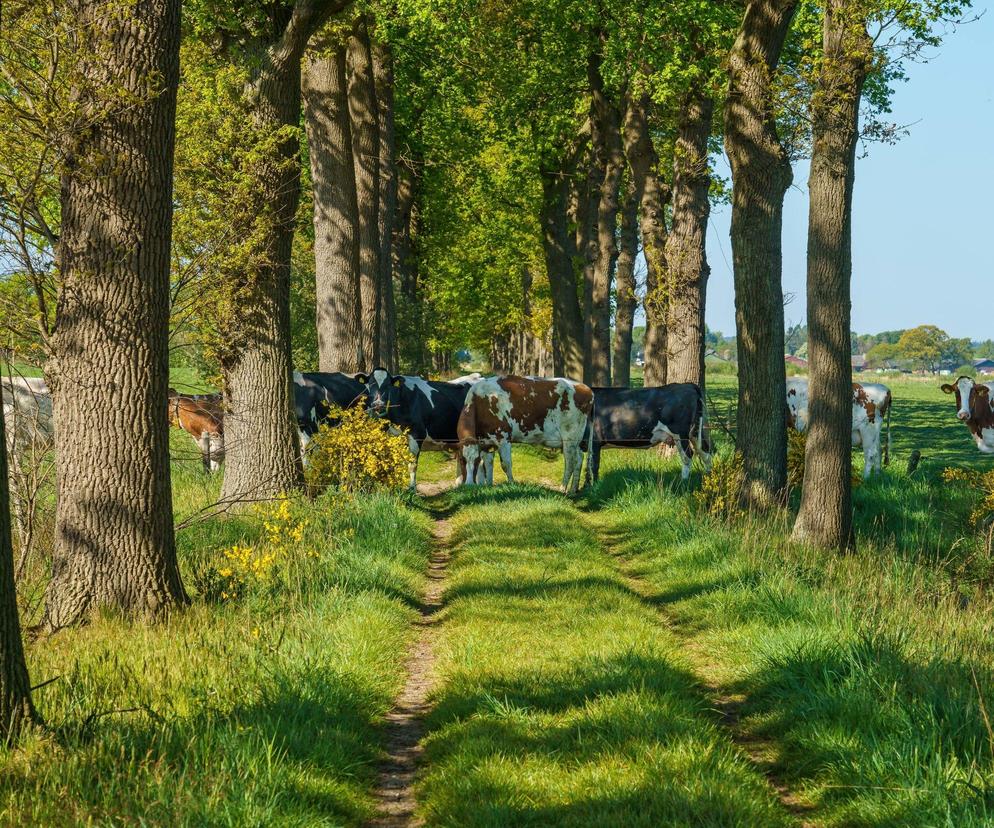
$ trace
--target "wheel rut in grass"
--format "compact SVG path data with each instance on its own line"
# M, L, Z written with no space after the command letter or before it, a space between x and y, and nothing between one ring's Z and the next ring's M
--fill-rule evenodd
M817 823L811 820L813 807L791 789L776 771L773 759L774 745L770 742L747 732L741 725L741 712L746 699L746 695L730 692L712 677L717 665L710 662L707 653L695 643L667 611L665 604L649 582L631 571L631 565L619 548L621 540L620 533L597 526L596 532L604 549L615 562L619 573L629 590L654 610L663 623L677 636L720 726L740 752L765 779L786 813L795 820L800 828L816 828Z
M444 582L451 554L448 542L451 531L450 521L440 513L436 513L433 531L435 542L427 573L427 583L421 603L417 637L409 649L405 665L405 683L386 718L385 739L386 756L379 768L379 779L375 792L378 814L368 824L377 828L398 828L423 824L415 815L417 803L414 792L414 782L423 750L421 744L425 729L425 716L429 708L428 698L431 690L434 661L434 628L443 605Z

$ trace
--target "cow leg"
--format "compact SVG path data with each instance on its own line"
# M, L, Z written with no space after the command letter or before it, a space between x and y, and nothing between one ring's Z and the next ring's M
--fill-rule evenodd
M568 447L564 447L564 465L568 476L564 483L564 488L568 494L575 495L579 489L582 467L582 451L577 443Z
M483 478L481 482L489 486L494 486L494 452L489 451L483 453L481 457L482 469L482 476Z
M681 479L685 481L689 479L692 459L692 448L690 438L678 438L675 442L682 465L681 474Z
M512 473L512 450L510 440L504 439L498 445L498 449L501 465L507 477L508 483L512 484L515 482ZM491 480L492 478L492 459L491 461Z
M588 471L595 484L599 479L599 465L603 443L599 440L595 440L592 445L588 459Z
M477 482L477 469L480 452L479 446L475 444L468 444L462 447L462 454L465 471L463 485L475 485Z
M409 436L409 447L412 457L409 463L409 489L416 492L416 485L417 471L420 452L420 446L417 440Z
M211 472L217 472L220 468L224 449L223 438L221 435L213 434L208 434L208 448L209 464Z
M868 480L876 467L876 453L873 439L867 439L871 434L863 434L862 439L864 458L864 467L863 476L864 480Z
M210 473L212 469L211 468L210 456L211 452L210 447L210 435L206 432L202 432L197 442L201 453L203 467L206 472Z

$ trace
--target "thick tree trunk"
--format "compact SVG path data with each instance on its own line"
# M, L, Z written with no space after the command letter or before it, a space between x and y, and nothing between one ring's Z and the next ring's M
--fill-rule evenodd
M613 385L625 387L630 386L631 353L635 310L637 306L635 267L638 250L638 196L633 187L629 187L623 206L620 239L620 247L616 273L616 304L613 363Z
M382 296L380 281L379 200L379 160L380 154L379 113L375 90L370 42L366 18L361 14L356 21L348 41L348 64L349 68L348 99L351 119L358 213L358 234L360 286L362 310L360 320L365 370L373 369L380 355L380 319Z
M597 235L596 257L592 273L589 354L589 384L606 387L611 381L610 358L611 281L618 254L616 235L620 185L625 165L618 106L608 97L600 71L600 57L592 57L588 65L588 79L592 95L593 117L598 125L596 133L600 147L598 154L603 160L603 179L598 198L596 231Z
M221 498L231 504L275 497L299 486L302 478L298 436L293 409L289 298L291 252L299 194L299 147L287 128L298 128L301 117L301 62L308 40L331 14L340 10L343 3L317 3L312 0L298 0L280 38L261 54L253 77L244 92L251 105L252 127L263 141L279 133L286 136L263 154L254 167L257 213L266 223L251 257L256 263L250 271L240 275L246 285L239 308L242 342L223 362L226 407L225 424L225 470Z
M569 177L563 172L543 172L543 200L541 214L545 260L552 299L554 346L553 362L555 375L573 378L582 378L584 369L583 322L580 310L575 272L569 250L570 244L567 212L569 195Z
M605 177L605 158L601 151L603 147L596 119L591 111L590 125L591 135L591 147L586 167L587 173L576 196L576 213L578 221L576 231L575 261L582 276L583 370L583 382L590 382L591 370L591 346L594 322L594 287L598 257L598 227L600 196Z
M731 224L739 369L737 443L744 460L746 483L744 495L749 503L762 508L782 503L786 484L786 459L784 343L781 240L783 197L792 180L791 164L777 136L771 86L797 2L793 0L753 0L747 4L743 21L729 58L729 89L725 109L725 145L733 175L733 196Z
M380 246L379 262L380 272L379 280L382 297L380 320L380 362L392 371L396 370L397 352L395 294L391 249L397 201L397 175L395 161L394 92L393 60L388 44L377 42L373 47L373 67L379 113L379 211L378 227Z
M320 371L356 372L365 368L361 359L359 261L358 257L356 184L347 93L345 44L323 40L305 55L302 78L305 118L313 186L315 244L316 315Z
M667 296L663 282L666 266L665 252L667 235L665 220L665 206L671 196L669 190L658 174L659 159L652 142L647 116L649 104L647 97L639 101L630 100L626 109L624 136L626 150L633 177L633 183L640 207L640 226L643 248L647 266L645 307L646 327L644 350L644 386L658 386L666 383L667 369L667 339L666 322Z
M62 182L59 311L48 369L53 390L57 480L56 539L44 623L51 630L82 621L102 606L151 618L187 600L180 578L173 531L167 420L169 285L175 104L178 80L179 0L148 0L140 14L107 15L104 4L90 0L79 6L81 30L109 46L83 68L88 86L126 90L136 101L103 114L81 89L84 104L93 108L94 125L75 140ZM149 91L148 78L160 79L157 91Z
M844 552L856 546L852 525L851 484L852 379L851 362L851 240L852 206L860 95L872 55L872 45L863 20L852 16L851 0L828 0L823 17L823 60L811 108L813 146L810 177L807 291L808 345L810 372L809 416L801 506L793 532L794 538Z
M0 743L9 744L15 739L25 724L37 718L31 700L29 677L24 656L15 587L10 511L10 496L8 484L8 471L3 417L0 413Z
M418 182L416 166L404 165L398 168L398 193L393 245L393 269L397 275L401 301L397 307L398 347L404 369L412 373L421 373L427 370L431 357L426 348L427 337L424 328L424 311L419 273L419 263L417 247L419 216L418 207Z
M713 111L713 101L703 90L694 89L682 105L674 155L673 216L666 247L668 305L667 310L667 383L692 382L704 388L705 320L706 287L710 271L705 252L706 234L710 210L709 191L710 183L708 149Z

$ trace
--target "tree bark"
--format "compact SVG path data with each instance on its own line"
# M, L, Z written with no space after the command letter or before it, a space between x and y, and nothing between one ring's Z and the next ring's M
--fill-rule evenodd
M708 149L713 111L713 102L703 89L694 89L688 95L681 109L674 155L673 216L666 247L668 305L667 310L667 383L692 382L704 388L705 322L706 289L710 270L706 257L706 234L710 210L709 191L710 183Z
M10 496L8 484L8 470L3 417L0 413L0 742L8 745L14 741L24 726L36 718L30 694L30 682L24 656L15 587L10 511Z
M621 135L619 109L606 92L600 70L600 55L592 55L588 64L588 79L592 95L592 116L598 126L595 132L603 171L603 180L599 191L596 211L596 255L592 273L589 354L589 378L585 380L589 385L608 386L611 380L610 359L611 348L610 327L611 309L610 304L611 282L618 253L616 234L619 205L619 190L625 164Z
M382 298L380 281L379 198L379 158L380 154L379 115L372 64L371 48L366 17L360 14L354 25L348 41L348 98L351 120L358 214L358 234L360 289L362 310L360 319L364 368L370 371L380 356L380 318Z
M591 345L594 321L593 306L594 286L598 256L598 227L600 196L605 176L605 160L597 120L591 110L590 122L591 144L586 167L586 175L576 195L576 211L577 219L575 257L582 279L583 369L583 382L590 382L591 370Z
M347 4L312 0L297 0L287 22L277 39L260 53L253 76L246 85L245 95L251 106L251 128L257 132L266 150L255 166L257 213L266 222L254 249L252 270L240 276L245 284L240 305L242 343L222 363L225 391L225 474L220 498L231 504L275 497L299 487L302 480L298 434L293 409L289 298L291 252L299 194L299 148L291 130L299 126L301 115L301 61L309 39L331 15Z
M667 375L667 342L666 319L667 296L663 282L666 266L665 252L667 236L665 220L665 207L671 192L658 173L659 160L652 141L648 123L649 98L645 97L638 101L630 100L626 108L624 135L626 152L632 172L634 186L640 209L640 226L643 248L647 266L645 307L646 327L644 350L644 385L648 387L665 384Z
M579 379L584 374L584 351L583 344L584 326L579 304L575 270L569 251L570 246L568 220L569 178L565 171L543 172L543 199L541 215L545 261L552 299L554 338L553 363L555 375Z
M373 47L373 69L379 113L379 210L378 227L380 247L379 258L379 280L382 297L380 323L381 346L380 362L391 371L395 371L397 358L395 292L391 249L397 201L397 175L395 161L394 92L393 59L388 44L378 41Z
M742 23L729 57L729 87L725 110L725 146L732 170L733 190L731 225L739 369L737 445L744 459L746 501L762 509L783 502L786 483L786 460L784 338L781 235L783 199L792 179L791 165L777 134L771 87L797 0L752 0L747 4Z
M57 475L56 540L43 624L51 630L82 621L105 606L135 616L154 617L187 600L180 578L173 531L167 420L169 287L175 106L179 73L179 0L150 0L135 14L107 15L103 3L85 0L77 8L80 29L96 42L108 43L98 59L86 59L82 70L89 88L119 89L134 97L127 105L108 107L80 89L78 94L94 120L93 127L77 137L68 156L61 189L60 285L56 326L48 368L53 393ZM148 78L159 78L156 88L149 88Z
M845 551L856 548L852 522L851 487L852 378L851 363L851 243L852 205L860 96L872 57L872 45L863 20L852 8L851 0L828 0L823 15L823 57L811 106L813 147L810 176L807 291L808 347L810 374L809 416L801 506L793 531L794 538L825 548Z
M405 164L398 168L398 193L393 245L393 269L396 274L402 300L397 309L398 347L402 364L410 373L421 373L427 370L431 357L426 348L427 337L424 328L424 311L419 272L419 263L417 247L419 219L418 204L418 166Z
M627 388L630 384L631 354L635 310L637 306L635 267L638 250L638 198L634 188L629 187L623 206L619 253L616 274L616 301L613 370L613 385Z
M305 56L302 77L303 95L313 191L315 243L316 314L320 371L358 372L364 368L361 358L359 261L356 228L358 223L355 174L347 93L345 44L322 40Z

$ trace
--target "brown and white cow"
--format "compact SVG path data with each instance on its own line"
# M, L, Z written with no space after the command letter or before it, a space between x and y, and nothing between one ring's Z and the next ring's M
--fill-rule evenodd
M492 460L487 453L493 450L498 452L509 481L513 483L511 460L511 443L522 443L563 449L564 459L563 489L574 494L579 488L582 460L582 441L592 413L593 392L587 385L563 378L550 379L503 376L482 379L469 388L457 426L457 436L467 471L466 484L492 481Z
M981 384L966 376L960 376L954 385L943 384L940 389L947 394L955 394L957 406L957 418L965 423L977 445L981 453L994 454L994 382Z
M877 383L853 383L852 418L852 446L862 446L864 454L864 479L868 479L874 470L881 472L881 454L885 464L889 462L890 438L890 413L892 401L891 391L887 386ZM808 423L808 379L803 377L787 378L787 392L788 426L800 432L806 431ZM887 424L887 442L883 443L882 434L884 419Z
M212 472L218 470L224 457L223 422L223 401L221 393L198 395L180 394L170 387L169 392L169 416L171 425L182 429L190 434L200 449L205 470Z

